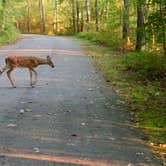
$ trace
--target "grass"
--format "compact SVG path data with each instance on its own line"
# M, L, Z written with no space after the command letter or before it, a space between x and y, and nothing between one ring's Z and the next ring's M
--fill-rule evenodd
M166 63L165 59L161 56L155 53L143 52L127 52L125 53L113 51L111 48L97 45L84 40L82 45L84 46L87 51L87 54L91 55L96 66L102 72L105 77L106 81L110 83L113 88L118 95L123 96L124 99L129 106L130 110L134 113L133 121L136 125L143 129L145 133L149 136L149 141L158 144L166 144L166 95L165 91L166 83L165 85L166 79L165 75L166 73Z

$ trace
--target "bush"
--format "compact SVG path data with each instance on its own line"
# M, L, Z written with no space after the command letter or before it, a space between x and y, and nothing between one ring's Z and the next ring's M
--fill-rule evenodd
M83 32L79 32L81 33L77 34L77 37L82 38L89 40L98 44L100 44L114 48L118 48L121 43L120 38L118 38L118 34L114 33L112 33L105 31L98 32L94 31L93 32L91 31L87 31Z
M0 37L1 35L0 41L0 45L3 44L8 43L17 39L18 38L19 38L20 33L19 32L15 27L14 25L9 23L5 23L4 28L0 30Z
M143 79L147 79L152 81L153 80L158 80L164 78L166 75L166 61L165 57L158 53L154 52L136 52L132 53L129 53L126 57L125 61L124 61L126 69L129 70L136 72L138 77Z

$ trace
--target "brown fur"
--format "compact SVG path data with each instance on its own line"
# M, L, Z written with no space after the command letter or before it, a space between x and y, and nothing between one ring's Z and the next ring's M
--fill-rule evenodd
M44 65L46 64L52 67L54 67L54 65L52 61L50 56L46 56L48 57L45 59L40 58L33 56L17 56L11 55L13 56L7 56L5 59L6 64L5 66L0 73L1 74L6 70L8 69L7 74L8 77L13 87L15 87L14 82L12 80L11 75L10 75L13 70L18 67L28 68L29 69L30 77L30 85L33 86L37 81L37 73L35 69L33 69L40 65ZM34 73L36 79L34 83L32 83L32 73Z

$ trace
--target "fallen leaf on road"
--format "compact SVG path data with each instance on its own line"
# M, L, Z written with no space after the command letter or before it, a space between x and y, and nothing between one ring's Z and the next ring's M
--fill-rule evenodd
M142 152L137 152L136 155L144 155L144 153Z
M20 101L21 105L22 104L26 103L26 101Z
M28 112L32 112L32 109L26 108L25 111Z
M88 91L93 91L93 89L91 88L89 88Z
M9 124L8 123L7 127L17 127L17 125L15 124L11 124L13 123Z
M24 109L20 109L20 114L24 114L25 112L25 110Z
M75 144L71 143L67 143L67 145L71 146L75 146Z
M82 126L83 124L83 126L87 124L83 123L81 123Z
M41 152L40 151L39 148L36 147L32 149L37 153Z

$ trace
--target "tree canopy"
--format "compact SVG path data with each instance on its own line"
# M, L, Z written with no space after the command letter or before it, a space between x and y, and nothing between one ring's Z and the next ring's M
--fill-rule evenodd
M165 9L166 3L164 0L104 0L39 0L35 1L31 0L2 0L0 7L0 21L1 25L0 28L1 34L8 32L4 28L12 29L13 25L23 33L33 33L56 34L74 34L82 32L97 32L98 37L101 42L107 45L113 44L125 48L141 50L143 49L162 50L165 52L166 48L166 31L165 33L166 25L166 13Z

